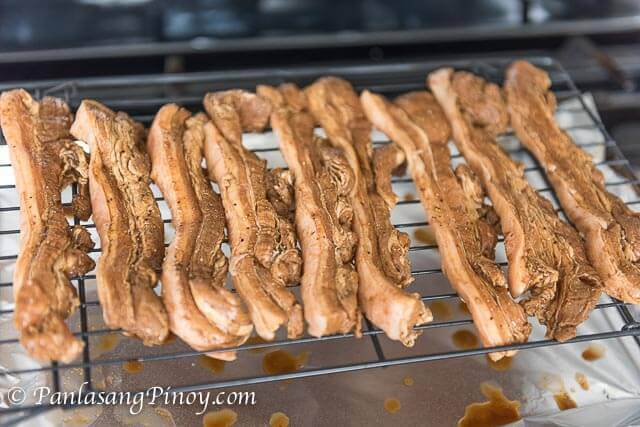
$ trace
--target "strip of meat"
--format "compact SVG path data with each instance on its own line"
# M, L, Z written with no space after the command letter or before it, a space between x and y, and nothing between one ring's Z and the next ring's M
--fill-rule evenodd
M574 143L555 121L554 114L556 102L553 93L549 91L551 81L546 73L525 61L517 61L509 67L505 84L508 106L513 127L522 144L532 152L544 169L548 178L569 218L585 237L587 255L605 284L605 290L609 295L629 303L640 303L640 214L634 212L618 197L607 191L602 173L595 167L590 156Z
M238 90L206 94L203 104L212 120L205 127L205 156L210 177L218 184L225 212L231 249L230 271L235 287L246 304L257 332L263 339L273 340L276 330L287 321L288 338L299 337L303 331L302 309L295 297L285 286L299 283L301 267L301 259L293 226L289 219L289 209L283 209L291 179L287 171L267 171L266 162L242 146L242 131L259 131L267 125L271 111L270 103L261 96Z
M402 232L395 228L391 221L391 211L397 203L397 198L391 187L391 177L395 170L401 169L404 164L404 156L397 146L389 144L375 149L368 163L370 164L374 182L369 186L369 200L373 216L375 233L379 254L385 274L400 287L406 287L414 281L411 271L411 266L409 258L409 250L411 241L407 233Z
M144 147L145 129L124 113L116 113L96 101L84 100L77 112L71 131L75 137L88 143L91 153L89 181L94 220L101 241L102 251L97 268L97 288L105 322L110 327L123 329L124 333L137 336L147 345L160 344L167 338L169 331L167 312L161 300L154 291L164 255L163 225L159 209L150 188L149 160Z
M0 124L7 143L20 197L20 247L13 278L13 290L15 306L14 321L22 345L31 356L42 361L72 362L83 350L83 342L72 334L64 320L79 306L76 290L69 281L71 277L83 275L94 268L94 261L86 254L93 246L89 233L81 226L69 227L61 201L61 190L73 181L80 185L80 194L88 194L84 189L88 184L88 164L85 152L73 142L69 132L72 116L67 105L59 99L46 97L37 103L25 90L19 89L3 93L0 97ZM74 197L71 213L87 216L86 204Z
M360 308L370 321L385 332L389 338L400 341L407 346L412 346L420 332L413 327L432 320L431 311L423 304L418 293L408 294L399 289L403 282L393 278L395 271L381 269L385 266L381 258L376 230L375 203L382 203L386 207L384 200L375 192L374 175L371 169L371 125L367 120L362 109L357 95L349 83L337 78L329 77L320 79L306 89L310 110L316 119L324 128L331 144L342 151L354 173L354 185L349 195L354 211L355 227L358 238L358 246L356 252L356 265L360 281L358 289L358 297Z
M393 209L396 206L398 199L392 188L391 178L395 171L400 168L405 164L405 158L403 150L395 144L387 144L374 149L372 161L373 169L375 172L375 189L377 193L385 202L389 210Z
M203 113L192 116L188 111L173 104L167 104L159 110L150 129L147 145L152 165L151 176L162 192L171 210L175 234L166 254L162 271L162 297L168 313L171 331L197 350L210 350L241 345L248 339L253 328L249 317L239 297L224 287L227 271L227 259L220 248L224 237L224 212L220 198L213 190L202 169L204 142L204 126L208 119ZM235 360L235 352L210 353L212 357L227 360Z
M313 117L307 112L306 96L295 85L286 84L279 87L259 86L257 92L272 102L271 125L278 137L282 154L294 176L296 209L295 222L302 249L304 268L301 280L301 292L309 334L316 337L353 331L360 336L361 316L357 304L358 279L354 264L355 250L357 239L352 229L353 211L348 201L348 195L353 185L353 174L346 160L340 153L325 142L315 142Z
M510 296L505 278L495 260L496 229L486 219L488 207L484 205L484 193L476 177L466 165L459 165L455 172L450 167L451 158L448 146L449 132L447 120L433 96L427 92L412 92L398 98L393 105L381 96L365 91L361 96L362 105L370 121L403 148L408 160L409 169L436 236L445 274L462 299L467 303L484 346L488 347L512 344L526 341L531 329L524 311ZM490 353L490 357L495 360L514 355L514 351Z
M428 84L444 111L451 125L455 143L474 173L478 176L500 219L509 266L508 279L511 294L515 297L529 290L530 296L523 304L527 314L536 316L547 328L547 337L562 341L575 337L577 325L586 319L596 303L601 291L601 282L594 269L587 261L583 241L575 229L559 218L550 202L533 189L525 179L523 165L512 160L495 140L496 135L504 130L508 123L508 115L499 87L467 72L454 72L450 69L441 69L429 75Z

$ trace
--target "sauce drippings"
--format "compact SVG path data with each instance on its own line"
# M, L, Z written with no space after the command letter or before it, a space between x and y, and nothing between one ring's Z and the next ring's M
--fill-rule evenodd
M161 407L157 407L155 408L154 409L155 413L167 423L167 425L171 425L176 426L175 422L171 413L168 409Z
M288 427L290 422L290 421L289 417L285 414L281 412L275 412L270 416L269 425L271 427Z
M605 351L605 347L601 345L596 343L591 343L582 353L582 358L587 361L595 361L601 359L604 355Z
M92 421L91 419L77 410L74 410L71 416L67 417L63 419L65 426L74 427L89 426Z
M199 361L202 366L208 369L212 372L217 374L223 372L225 367L225 361L209 357L205 355L199 355Z
M458 427L485 427L505 425L521 419L519 412L520 402L508 400L499 387L495 387L487 383L482 383L480 387L482 393L488 400L487 402L473 403L466 407L464 415L458 422Z
M251 336L246 342L246 344L250 345L254 345L266 343L267 341L262 338L259 336ZM254 353L261 353L267 350L267 348L252 348L254 349L250 349L247 351Z
M262 365L264 372L271 375L276 374L295 372L304 366L308 360L309 354L308 352L304 352L296 356L294 356L283 350L277 350L267 353L263 358Z
M405 193L403 197L404 201L410 201L415 200L415 195L413 193L409 192L407 193Z
M124 371L128 372L130 374L135 374L140 373L143 369L144 367L142 362L136 360L132 360L124 363L122 367Z
M589 390L589 383L587 378L585 374L578 372L575 375L575 379L582 389L586 391Z
M403 378L403 384L408 387L409 387L413 386L415 382L413 378L411 376L407 376Z
M468 307L464 301L460 301L458 307L459 311L464 314L469 315L471 314L468 308Z
M553 395L554 399L559 409L562 411L578 407L576 403L566 391L562 391Z
M384 402L384 408L388 413L392 414L396 413L400 410L401 406L400 401L396 398L386 398Z
M236 412L230 409L224 409L222 410L209 412L204 415L203 420L203 427L230 427L234 425L237 421L238 416Z
M497 361L493 361L489 356L490 355L486 355L486 358L488 366L492 369L496 371L504 371L509 370L511 366L513 361L513 357L504 357Z
M282 380L279 385L279 389L283 391L287 389L287 388L292 382L292 380Z
M452 336L453 344L458 348L466 350L476 348L478 345L478 339L474 333L470 331L466 330L457 330Z
M120 340L119 334L115 333L111 333L102 335L97 345L97 348L100 353L108 352L116 348Z
M429 304L429 307L433 315L435 320L447 320L453 318L453 312L450 304L445 301L434 301Z
M414 231L414 238L418 241L425 244L430 245L437 245L435 235L430 225L425 227L419 228Z

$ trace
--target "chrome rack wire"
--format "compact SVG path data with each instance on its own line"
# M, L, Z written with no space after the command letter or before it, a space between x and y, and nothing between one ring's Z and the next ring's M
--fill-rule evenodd
M468 70L500 84L511 58L494 58L477 61L424 62L368 66L335 66L194 73L186 74L77 79L73 81L53 81L23 82L0 85L0 91L23 86L36 96L51 95L64 98L74 108L85 98L96 98L112 108L125 111L148 126L155 112L166 103L176 102L194 110L200 109L201 98L207 91L237 88L254 89L257 84L278 84L291 81L304 86L321 76L338 75L351 81L358 90L366 88L391 96L411 90L423 89L427 73L443 65ZM526 349L559 345L557 341L541 339L513 345L391 357L385 353L379 339L384 334L369 324L362 334L371 341L377 357L373 360L316 367L283 374L246 376L216 381L197 382L171 387L175 393L238 386L390 366L485 354L499 350ZM60 372L80 368L88 390L93 390L92 369L99 366L120 365L134 358L142 362L159 362L187 358L206 353L188 349L160 354L147 350L141 356L94 358L90 352L89 339L118 331L90 326L88 308L100 306L97 300L88 300L85 281L96 279L94 274L72 279L78 288L80 303L79 330L74 333L85 341L85 348L81 361L65 364L53 363L37 368L16 369L0 372L1 376L35 373L50 373L54 389L61 390ZM601 133L604 140L584 143L583 148L599 148L606 153L598 165L614 168L620 177L605 184L610 188L628 185L640 196L640 182L634 175L628 163L596 114L587 104L582 95L561 65L550 58L529 58L531 62L547 71L551 77L558 101L577 100L578 107L564 107L564 111L587 113L590 122L564 129L568 131L595 130ZM570 343L625 337L633 337L640 347L640 324L634 318L627 305L615 299L597 305L596 310L615 308L620 317L623 327L576 336ZM352 333L316 338L307 336L294 340L277 340L273 342L241 345L236 350L288 348L298 345L353 339ZM13 424L52 407L29 405L0 409L0 419ZM473 325L470 318L460 320L438 321L415 328L427 332L434 329ZM422 295L423 302L458 298L454 292L435 295ZM441 268L413 269L414 277L443 274ZM434 251L436 245L412 245L410 252ZM17 338L2 338L0 342L0 350L18 344ZM429 221L397 223L398 228L427 226ZM20 237L18 229L2 229L0 236ZM537 190L548 197L556 198L548 183ZM0 212L17 212L20 207L13 205L0 205ZM0 182L0 191L15 191L15 185ZM506 150L512 154L529 155L520 146ZM18 254L2 254L0 261L14 261ZM532 166L525 169L527 173L542 170L530 157ZM399 201L399 207L420 204L417 200ZM257 150L261 154L278 151L278 146ZM393 178L395 184L412 182L406 178ZM627 203L632 206L640 204L640 197ZM0 289L10 287L12 282L1 282ZM10 315L13 310L0 310L0 315ZM5 163L0 168L10 168L11 164ZM95 224L87 223L87 228L94 228ZM73 223L80 223L77 217Z

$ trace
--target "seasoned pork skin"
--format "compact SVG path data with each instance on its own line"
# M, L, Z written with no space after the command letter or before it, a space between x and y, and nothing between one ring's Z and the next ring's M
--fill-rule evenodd
M490 197L501 224L509 266L508 277L510 291L515 298L528 290L530 296L523 303L526 313L537 317L547 328L547 336L562 341L575 337L577 325L586 319L598 300L602 286L600 279L586 257L583 241L575 229L559 218L550 202L533 189L524 177L523 165L516 162L497 144L495 138L508 125L508 114L499 87L467 72L454 72L450 69L441 69L429 75L428 84L448 118L452 128L454 142Z
M410 171L436 237L445 275L463 300L467 303L484 346L488 347L512 344L526 341L531 329L524 311L510 296L505 278L500 268L494 261L494 253L497 236L496 230L487 220L486 215L490 208L484 205L484 192L472 171L465 164L458 166L455 172L450 167L451 159L447 145L450 131L447 120L434 97L426 91L409 93L398 98L393 105L381 96L366 91L360 96L364 111L371 122L404 150ZM490 357L494 360L513 355L514 351L490 353Z
M116 113L96 101L84 99L77 112L71 131L75 137L88 143L91 153L89 180L94 221L101 241L102 251L97 268L97 286L105 323L111 328L122 328L124 333L138 337L147 345L159 344L165 341L169 332L169 324L166 310L161 300L154 291L164 256L163 225L159 209L150 188L149 161L145 148L145 132L143 127L124 113Z
M271 116L271 125L278 137L281 151L293 175L295 194L295 222L302 249L304 267L301 279L301 292L308 333L314 337L354 331L355 335L360 335L361 315L357 303L358 276L355 270L354 259L357 240L355 233L352 229L353 213L348 197L353 185L353 174L345 158L325 141L314 136L314 121L307 109L306 96L295 85L286 84L279 87L259 86L256 91L271 102L273 109Z
M376 190L374 173L371 166L372 154L371 135L371 124L367 121L356 93L347 81L333 77L327 77L318 80L305 90L309 104L309 108L318 123L322 125L331 144L342 152L353 172L354 182L349 198L354 210L354 223L358 241L356 253L356 267L360 280L358 291L358 299L360 308L366 317L375 325L384 331L389 338L400 341L407 346L412 346L420 332L413 327L432 320L431 312L425 306L418 293L408 294L399 289L411 279L404 277L410 270L389 268L389 264L383 261L376 227L381 217L375 215L382 210L375 208L381 204L388 210L385 200Z
M302 310L293 293L285 287L299 283L302 263L300 253L296 246L296 237L293 225L290 220L291 207L285 207L290 193L291 178L288 171L267 171L266 162L242 146L242 131L259 131L267 125L271 111L270 103L261 96L238 90L206 94L203 104L212 121L205 125L205 154L209 175L218 185L225 213L231 250L230 271L235 287L246 304L257 333L266 340L272 340L281 324L287 323L288 337L295 338L302 334L304 324Z
M520 141L535 156L542 166L562 205L570 220L585 237L587 255L604 282L605 290L609 295L629 303L640 304L640 214L634 212L618 197L607 191L602 173L597 169L589 155L576 145L558 125L554 117L556 101L553 93L549 91L551 82L547 73L525 61L517 61L510 66L507 72L505 88L512 125Z
M87 201L88 165L86 154L73 140L69 132L72 116L68 106L61 100L47 96L38 102L22 89L2 93L0 97L0 124L8 146L20 199L20 247L13 278L13 289L15 306L14 321L21 343L29 355L43 362L50 361L72 362L81 352L84 344L69 329L64 320L80 305L76 291L68 279L87 273L94 268L94 261L86 254L93 246L89 233L81 226L69 227L61 201L61 190L71 183L78 183L79 189L67 213L87 219L90 209Z
M202 168L204 144L204 126L209 119L202 113L193 116L185 109L172 103L162 107L156 115L148 136L147 146L151 161L151 177L161 190L171 210L175 235L167 251L162 270L162 297L168 313L171 331L197 350L213 350L241 345L248 339L253 328L249 317L239 297L224 287L228 266L227 259L220 248L224 237L224 211L219 195L214 192ZM228 360L235 359L235 352L211 352L212 357Z

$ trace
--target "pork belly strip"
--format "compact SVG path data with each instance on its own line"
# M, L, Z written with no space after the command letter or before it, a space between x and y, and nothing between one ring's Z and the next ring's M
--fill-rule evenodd
M14 312L14 324L20 336L20 342L30 356L44 362L51 361L71 362L82 352L83 342L72 334L64 320L80 305L76 291L68 279L82 275L93 269L94 263L87 253L93 246L89 233L81 226L69 227L61 201L61 192L69 183L78 182L81 194L88 194L83 188L88 185L88 164L85 152L74 143L69 132L72 115L67 105L61 100L48 96L37 102L23 89L3 92L0 98L0 123L8 148L16 180L16 187L20 197L20 247L13 278ZM85 217L87 212L79 198L74 198L71 213Z
M391 179L395 171L401 169L404 165L404 157L397 146L390 144L374 149L367 163L371 166L372 181L368 183L369 193L369 200L373 215L374 223L374 233L376 237L379 254L385 274L395 283L402 288L406 287L414 281L411 271L411 264L409 258L409 250L411 241L407 233L399 231L391 222L391 210L396 206L397 198L391 187Z
M98 294L102 307L105 323L111 328L122 328L125 334L137 336L147 345L160 344L166 339L169 332L169 324L166 310L160 298L154 291L164 256L163 227L159 209L150 188L149 161L144 145L145 132L143 127L124 113L116 113L96 101L84 100L79 107L71 131L75 137L88 143L91 153L89 182L94 221L101 241L102 253L99 259L96 273Z
M412 346L420 332L413 327L432 320L431 312L422 302L419 293L407 294L400 289L402 282L393 278L393 272L385 270L381 257L376 232L376 217L374 212L376 200L385 203L375 190L373 173L371 169L371 125L367 120L362 109L357 95L349 83L337 78L329 77L320 79L306 89L310 110L325 130L331 144L342 151L353 171L354 184L350 194L350 200L354 210L355 229L358 236L358 246L356 252L356 266L360 280L358 291L359 306L367 318L386 333L389 338L400 341L407 346Z
M403 149L407 157L410 173L419 191L419 195L434 230L442 260L444 273L460 296L467 304L484 346L488 347L512 344L526 341L531 329L524 311L510 296L506 280L500 268L495 262L495 245L497 241L497 232L487 219L488 207L483 204L484 193L477 179L466 165L459 165L455 172L450 167L451 158L448 147L449 133L447 120L433 96L427 92L412 92L398 98L393 105L383 97L366 91L361 96L363 108L370 121ZM515 351L490 353L490 357L495 360L514 355Z
M257 88L257 93L270 100L273 110L270 121L273 129L278 137L281 152L293 175L295 188L295 222L302 249L303 269L301 280L301 293L308 334L317 337L354 331L356 335L360 335L361 315L357 303L358 276L355 270L354 260L357 237L352 230L353 210L348 201L348 195L353 184L353 174L346 160L340 153L325 142L315 140L313 119L307 110L306 96L295 85L286 84L279 87L261 86Z
M218 185L225 213L231 250L230 271L235 287L246 304L257 333L266 340L272 340L279 326L287 322L287 334L290 339L301 335L304 327L302 309L295 297L285 286L299 283L302 260L296 245L295 231L290 221L292 197L290 193L291 178L286 171L267 171L266 162L242 146L242 131L259 131L267 125L271 111L270 103L261 96L238 90L206 94L203 104L212 121L205 125L205 154L209 175Z
M202 169L204 142L204 125L209 119L202 113L193 116L185 109L172 103L162 107L156 115L148 136L147 147L151 161L151 177L161 190L171 210L175 235L167 251L162 270L162 297L168 313L170 330L196 350L211 350L240 345L249 337L253 328L251 321L239 297L224 287L228 263L221 249L221 244L224 238L224 212L220 198L213 190ZM235 359L235 352L211 353L213 357L229 360Z
M525 61L517 61L508 68L505 88L512 125L520 141L535 156L542 166L562 205L570 220L585 237L587 256L604 282L605 290L609 295L629 303L640 303L640 214L634 212L617 196L607 191L603 174L594 165L590 156L574 143L568 134L559 127L554 117L556 101L553 93L549 91L552 83L546 73Z
M398 286L405 287L413 282L409 257L410 238L407 234L396 229L391 222L391 211L397 202L397 198L391 188L391 175L397 170L402 170L403 160L399 158L393 147L382 147L374 150L370 137L371 127L362 113L357 96L351 87L347 85L340 95L336 96L337 103L343 100L351 102L343 108L341 114L345 114L344 120L349 121L348 128L335 123L330 123L325 120L332 129L333 135L338 135L342 138L350 138L352 148L358 161L371 211L377 254L385 274ZM346 82L341 80L329 78L329 84L334 84L338 86ZM320 114L316 114L315 121L319 123Z
M529 291L529 298L522 303L527 314L536 316L547 328L547 337L562 341L575 337L577 325L586 319L596 303L602 287L601 281L586 257L583 241L575 229L559 218L550 202L533 189L525 179L523 165L512 160L496 141L496 135L505 130L508 123L508 115L499 87L469 73L442 69L428 75L428 84L447 116L452 128L455 143L487 192L499 217L505 240L506 253L509 263L508 280L511 293L514 297Z

